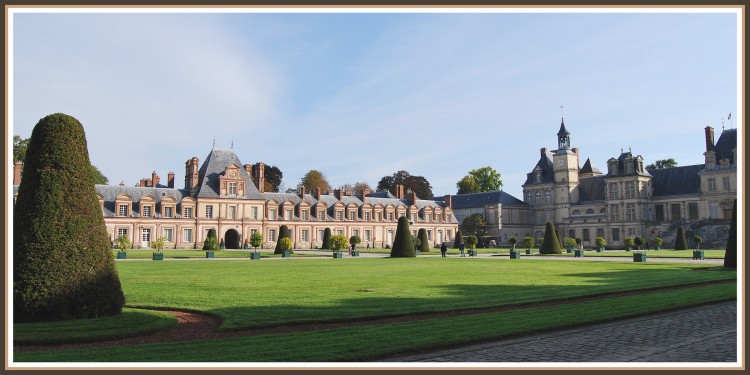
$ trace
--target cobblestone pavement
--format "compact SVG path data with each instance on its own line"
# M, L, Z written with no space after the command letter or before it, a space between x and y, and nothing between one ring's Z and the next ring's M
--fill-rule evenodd
M629 363L634 362L675 362L684 363L711 362L732 363L737 362L737 303L732 301L615 322L547 333L531 335L516 339L491 342L424 354L386 359L383 362L583 362Z

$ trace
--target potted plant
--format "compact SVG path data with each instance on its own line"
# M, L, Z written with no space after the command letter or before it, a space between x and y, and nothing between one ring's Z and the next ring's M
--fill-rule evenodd
M334 235L330 237L330 241L331 249L333 252L333 258L341 258L344 256L340 250L346 247L348 242L347 238L342 234L338 235Z
M645 252L633 252L633 256L634 262L646 262L647 258L647 256Z
M263 242L263 238L262 234L258 231L254 232L253 232L250 238L250 245L254 248L254 252L252 253L251 254L251 259L260 259L260 255L257 251L257 248L261 246Z
M515 251L515 247L518 242L517 238L516 237L512 237L508 239L508 243L510 244L511 248L510 250L513 251Z
M633 238L629 237L625 237L627 238L624 238L624 243L627 248L627 251L631 251L634 244L634 242Z
M705 259L704 254L704 250L700 249L700 245L702 242L702 237L697 235L696 234L693 238L693 239L696 245L696 249L694 250L693 251L693 259L696 260L703 260Z
M126 259L128 249L132 248L132 244L129 240L126 235L121 235L116 238L116 241L118 245L119 250L117 254L117 259Z
M478 242L478 238L474 235L470 235L464 238L464 239L466 247L469 249L469 253L470 257L472 256L476 256L476 251L475 249Z
M163 254L162 250L164 246L165 241L165 237L158 237L153 241L151 242L151 246L156 250L152 255L152 260L163 260Z
M595 243L597 247L597 252L603 252L607 243L604 237L596 237L595 239Z
M641 246L644 244L644 240L640 236L636 236L634 240L634 242L636 246L637 250L641 250Z
M280 240L280 247L282 251L282 257L286 258L290 257L293 252L293 243L290 237L285 237Z
M583 240L580 237L576 237L575 239L576 245L579 249L583 250L583 246L582 244Z
M574 238L569 237L565 237L563 240L567 250L567 253L572 253L575 246L576 245L575 240Z
M359 250L356 249L356 245L361 243L361 239L358 235L354 235L349 238L349 243L352 247L351 256L359 257Z
M526 254L528 255L532 254L532 250L535 241L533 237L528 236L523 238L523 245L526 249ZM516 251L511 251L511 259L516 259L520 258L520 254L515 254L515 258L514 256L514 252Z
M660 250L660 248L663 243L663 239L659 237L654 237L652 240L653 243L655 247L655 250Z

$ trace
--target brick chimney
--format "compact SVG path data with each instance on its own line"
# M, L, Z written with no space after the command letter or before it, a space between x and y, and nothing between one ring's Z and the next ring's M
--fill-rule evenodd
M578 148L573 148L571 149L572 153L577 155L578 153Z
M264 193L265 183L264 172L265 166L262 162L258 162L255 166L255 180L257 184L257 187L260 193Z
M306 193L306 189L304 185L303 184L300 188L300 196L303 200L305 197Z
M364 202L365 197L370 193L370 189L366 188L365 187L362 191L362 201Z
M445 195L444 200L446 208L447 207L452 208L452 196L450 195Z
M152 173L152 185L153 187L157 187L160 181L160 177L158 175L154 170Z
M541 148L540 151L540 155L541 157L545 157L547 149L545 148Z
M417 197L416 192L410 191L411 192L407 193L407 197L406 197L410 205L415 205L416 203Z
M321 189L320 187L316 187L315 198L318 200L320 200L321 196Z
M335 189L334 192L334 196L335 196L337 200L341 201L342 199L342 190L338 189Z
M186 161L185 185L185 189L191 190L197 188L199 176L198 173L198 166L199 160L196 156Z
M168 174L168 188L174 188L174 183L175 173L171 171Z
M13 185L20 185L21 177L21 173L23 165L22 161L17 161L14 163L14 167L13 172L14 170L13 179Z
M706 149L706 151L714 151L714 144L715 146L714 139L714 130L712 127L708 126L705 129Z
M404 189L403 185L399 184L397 184L396 187L396 198L399 199L403 199L404 197Z

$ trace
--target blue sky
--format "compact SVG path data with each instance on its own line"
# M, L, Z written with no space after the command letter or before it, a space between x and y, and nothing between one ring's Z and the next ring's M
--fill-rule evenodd
M295 187L305 173L313 168L324 172L333 187L364 180L374 188L382 177L402 169L430 180L435 196L456 193L456 182L476 167L491 166L501 173L505 191L521 199L522 184L538 160L540 148L555 149L562 107L572 146L580 149L582 166L587 157L601 170L606 170L606 160L630 149L649 163L671 156L681 165L703 163L705 125L716 129L736 127L739 122L737 14L733 13L600 13L308 13L302 9L299 13L130 13L126 14L18 13L13 15L12 132L27 138L40 118L59 111L73 116L84 124L91 159L114 184L134 185L155 170L165 182L168 171L176 172L176 187L183 187L185 161L196 155L202 163L215 141L217 149L233 147L243 164L261 161L281 168L285 188Z

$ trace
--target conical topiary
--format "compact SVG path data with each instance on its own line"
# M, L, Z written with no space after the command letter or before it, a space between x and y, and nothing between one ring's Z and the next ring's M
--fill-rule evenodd
M111 251L111 246L97 197L83 126L73 117L58 113L42 118L33 130L27 151L17 198L14 208L13 275L14 322L47 321L82 318L90 318L120 313L125 300Z
M418 245L420 252L429 252L430 248L426 230L425 228L421 228L418 232L418 236L417 236L419 240Z
M462 232L459 230L457 230L454 242L453 248L459 248L462 243L464 243L463 238Z
M279 230L279 235L277 240L275 249L274 254L283 254L284 251L281 245L281 240L285 238L290 238L291 240L291 233L287 226L282 224Z
M321 249L331 249L331 229L329 228L325 228Z
M217 241L217 237L216 230L212 228L213 229L209 229L205 241L204 239L203 250L218 250L219 246L219 244Z
M410 232L408 219L404 216L399 218L396 233L390 255L392 257L416 257L416 253L412 239L412 236Z
M674 249L677 250L684 250L688 249L688 247L686 239L684 234L684 230L682 226L681 226L677 228L677 233L675 241Z
M724 263L724 267L737 269L737 202L736 198L733 205L732 218L729 231L727 244L725 254Z
M544 239L540 251L541 254L560 254L562 253L560 244L555 231L554 226L551 222L547 222L545 230Z

